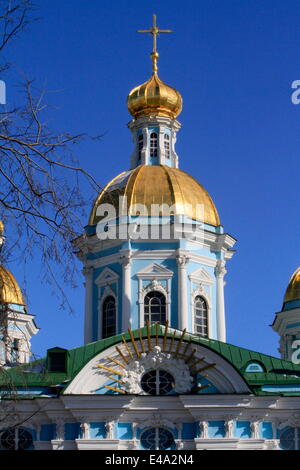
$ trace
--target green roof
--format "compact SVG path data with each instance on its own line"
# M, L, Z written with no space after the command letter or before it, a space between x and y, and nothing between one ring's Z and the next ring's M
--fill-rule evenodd
M25 388L29 390L35 387L46 387L55 395L59 395L86 364L96 355L113 345L122 342L122 335L130 342L130 334L125 333L69 350L54 348L48 350L47 358L21 366L8 369L0 373L0 385L1 389L19 390ZM199 344L217 353L231 364L242 376L252 392L257 395L277 395L300 396L300 365L251 350L214 340L204 338L187 333L187 337L191 336L191 343ZM49 356L50 352L64 352L66 356L66 372L50 372L49 367ZM262 386L286 386L299 385L299 391L287 391L273 392L263 391ZM257 362L263 366L264 372L245 372L247 365L252 362ZM156 325L151 325L150 330L151 337L156 337ZM140 331L143 338L147 338L147 327L143 327ZM158 334L160 338L164 335L164 327L158 326ZM176 329L176 338L180 339L182 332ZM139 330L135 330L132 335L138 339ZM168 330L168 338L173 335L174 330Z

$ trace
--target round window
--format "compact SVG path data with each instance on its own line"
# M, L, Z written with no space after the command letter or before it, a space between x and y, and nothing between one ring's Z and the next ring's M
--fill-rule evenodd
M172 375L168 372L164 370L158 370L152 370L145 373L142 377L141 382L141 386L143 390L147 393L151 395L166 395L170 393L174 388L174 379Z
M144 449L151 450L162 450L171 449L175 448L175 444L173 436L171 432L166 429L157 427L158 428L151 428L143 432L141 436L141 444Z
M8 450L26 450L32 447L33 443L33 439L32 438L31 433L24 429L20 428L10 429L2 433L0 440L2 448Z
M290 427L283 432L280 437L280 444L282 449L287 450L299 450L300 448L300 428L292 428Z

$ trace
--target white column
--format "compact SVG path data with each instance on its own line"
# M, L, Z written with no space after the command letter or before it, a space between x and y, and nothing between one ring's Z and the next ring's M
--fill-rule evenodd
M259 422L258 418L254 417L255 418L252 418L250 423L251 433L251 438L254 439L258 439L259 437L259 428L260 420Z
M164 140L165 128L159 127L158 138L159 140L158 145L159 155L158 153L159 159L159 163L162 165L166 164L165 163L165 153Z
M82 440L86 440L89 439L89 425L86 418L80 418L79 421L80 421L81 437Z
M126 332L131 326L131 267L131 262L130 253L125 255L121 256L121 261L123 269L122 274L122 332Z
M94 267L86 267L82 270L85 277L85 308L84 331L84 343L87 344L93 341L92 329L93 307L93 273Z
M181 330L188 329L188 305L187 288L187 284L186 265L189 260L188 256L184 255L180 255L177 257L178 271L178 328Z
M233 430L234 422L232 418L230 418L225 421L225 437L231 439L229 438L233 438Z
M226 342L226 336L225 313L224 290L224 277L226 273L225 264L224 260L218 260L215 270L216 278L217 282L216 289L216 302L217 324L217 338L219 341Z
M203 439L207 439L208 437L208 421L204 420L201 420L199 423L200 437Z

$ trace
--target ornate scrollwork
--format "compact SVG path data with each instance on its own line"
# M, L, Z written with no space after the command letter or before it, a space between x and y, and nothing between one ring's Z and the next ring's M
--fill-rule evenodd
M144 373L150 370L160 369L169 372L174 378L174 390L178 393L187 393L191 391L193 380L189 368L183 360L178 358L174 358L169 354L162 351L160 346L156 346L148 353L142 353L138 360L132 360L128 365L126 371L124 371L125 375L122 379L122 383L126 391L131 394L145 394L141 386L141 379Z

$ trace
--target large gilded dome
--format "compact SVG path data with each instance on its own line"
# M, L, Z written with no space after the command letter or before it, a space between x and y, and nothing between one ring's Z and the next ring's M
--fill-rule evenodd
M294 273L291 278L288 285L285 295L284 300L284 302L287 302L296 300L300 300L300 266Z
M100 194L95 202L90 215L89 224L94 226L101 218L96 215L97 207L101 204L113 204L118 215L119 196L127 196L127 206L129 208L135 204L143 204L147 209L149 215L151 212L151 204L166 204L169 206L176 204L176 215L183 215L210 225L216 226L220 225L220 222L217 210L208 192L191 176L181 170L163 165L140 165L132 170L122 173L109 182ZM196 212L197 204L203 205L204 213L202 217Z
M0 303L5 303L22 305L26 305L20 288L16 280L10 271L4 267L0 265Z
M160 79L156 73L153 73L150 79L146 82L134 88L129 94L127 99L128 109L132 116L136 118L143 116L162 116L174 119L179 115L182 110L182 98L179 92L174 88L166 84Z

